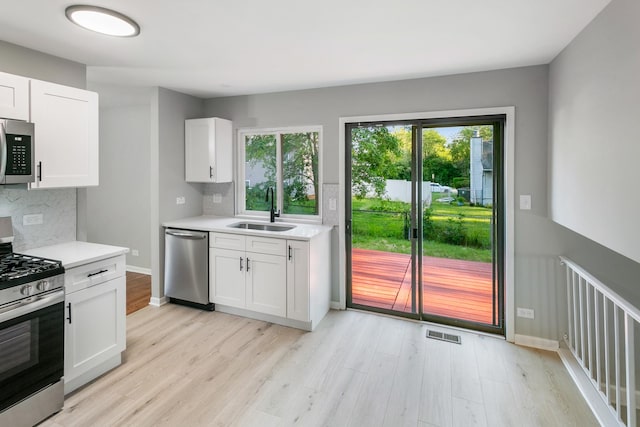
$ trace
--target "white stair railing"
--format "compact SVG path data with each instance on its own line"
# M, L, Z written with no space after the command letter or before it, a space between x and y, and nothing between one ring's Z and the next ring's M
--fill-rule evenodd
M568 332L565 336L565 342L600 397L621 426L637 427L638 394L636 387L636 344L634 338L635 327L640 324L640 310L631 304L570 259L560 256L561 263L567 267Z

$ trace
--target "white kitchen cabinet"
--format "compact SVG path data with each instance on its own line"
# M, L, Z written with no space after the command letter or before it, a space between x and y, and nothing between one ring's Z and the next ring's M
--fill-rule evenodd
M286 317L286 274L285 241L279 239L221 233L210 233L210 288L211 302L237 308L242 308L261 313Z
M284 256L271 255L267 254L246 252L246 257L246 308L253 311L278 316L285 317L287 313L286 294L286 264Z
M210 293L212 302L216 304L216 310L255 318L309 330L313 330L329 310L331 298L330 257L330 233L325 231L303 240L289 239L275 235L267 237L246 234L215 232L210 232Z
M185 178L187 182L223 183L232 181L233 154L232 149L232 122L221 118L203 118L185 120Z
M49 188L98 186L99 174L98 93L37 80L31 80L31 95L30 102L31 110L30 121L34 122L36 131L35 142L35 160L37 172L37 178L35 183L30 184L30 188Z
M29 79L25 77L0 72L0 118L20 120L29 121Z
M126 346L126 294L125 255L94 262L68 269L65 274L65 360L64 367L65 395L90 381L121 363L121 354Z
M309 297L310 293L309 246L309 242L288 240L287 245L287 318L306 322L310 320L310 301Z
M245 300L246 290L244 265L241 269L240 263L244 263L245 252L243 251L215 248L210 248L210 294L211 302L240 308L244 308L246 304Z

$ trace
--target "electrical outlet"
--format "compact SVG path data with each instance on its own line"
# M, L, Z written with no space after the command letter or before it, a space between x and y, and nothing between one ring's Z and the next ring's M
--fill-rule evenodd
M222 202L222 195L218 193L214 193L213 196L213 203L215 203L217 204Z
M329 210L334 211L337 209L337 200L334 198L330 198L329 201Z
M176 204L179 205L185 204L186 201L184 196L181 196L176 198Z
M139 250L136 249L132 249L131 253L133 257L134 256L139 256Z
M24 215L23 218L23 224L24 226L35 225L43 224L43 214L32 214L28 215Z
M532 206L531 197L531 195L520 195L520 209L523 210L531 210Z
M517 316L523 318L534 319L534 310L532 309L522 308L518 307L517 310Z

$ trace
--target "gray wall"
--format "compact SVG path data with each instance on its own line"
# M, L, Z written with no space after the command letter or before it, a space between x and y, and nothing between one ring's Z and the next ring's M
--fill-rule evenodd
M613 0L572 42L550 65L549 152L550 218L576 232L564 231L567 254L636 305L640 307L640 254L638 216L640 205L637 188L640 153L640 137L635 126L640 114L640 56L638 46L640 31L637 20L640 15L640 2L633 0Z
M548 66L536 66L523 68L440 77L269 94L210 99L206 103L206 116L216 116L233 120L234 130L245 127L265 127L303 125L323 125L323 171L324 183L338 183L338 129L340 117L349 116L436 111L503 106L516 106L515 141L515 194L532 194L532 211L515 211L515 300L517 306L535 309L536 320L516 319L516 333L551 339L559 338L561 307L558 307L558 282L561 276L556 258L562 252L564 244L557 225L547 219L547 138ZM334 249L332 299L338 301L338 252Z
M185 182L184 147L184 119L203 117L204 100L162 88L158 88L153 96L151 118L151 203L152 295L153 299L163 297L164 239L164 230L161 225L163 222L203 214L203 200L204 184L189 183ZM185 197L186 203L182 205L176 205L176 197Z
M151 268L150 207L150 105L136 105L100 107L100 186L87 188L87 241L128 247L132 250L138 249L140 256L133 256L131 250L127 255L127 265L147 269Z
M14 249L19 251L76 239L77 199L75 189L44 190L27 191L25 186L0 186L0 216L12 216L15 236ZM0 40L0 71L80 88L86 88L86 69L84 65L4 42ZM22 215L43 213L43 224L34 226L22 226Z
M640 156L640 136L635 127L640 111L640 55L638 50L640 2L633 0L614 0L574 40L550 65L550 153L551 219L640 263L640 229L637 225L640 198L636 197L637 167Z

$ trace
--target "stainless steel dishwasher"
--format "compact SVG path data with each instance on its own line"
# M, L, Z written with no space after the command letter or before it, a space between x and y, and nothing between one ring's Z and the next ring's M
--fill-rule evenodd
M208 232L206 232L167 228L165 232L165 260L164 279L165 295L170 298L171 302L187 305L212 311L214 310L214 304L209 301L208 258Z

